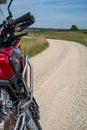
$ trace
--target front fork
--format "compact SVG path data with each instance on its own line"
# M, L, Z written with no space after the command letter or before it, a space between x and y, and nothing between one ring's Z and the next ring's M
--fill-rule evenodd
M24 105L22 105L22 102L20 102L18 108L17 113L18 111L17 115L18 113L16 124L14 130L18 130L19 127L19 130L24 130L24 129L26 125L29 129L30 130L39 130L35 122L37 122L40 118L39 113L39 109L37 105L34 101L34 97L33 99L33 101L30 105L26 105L27 106L23 107Z

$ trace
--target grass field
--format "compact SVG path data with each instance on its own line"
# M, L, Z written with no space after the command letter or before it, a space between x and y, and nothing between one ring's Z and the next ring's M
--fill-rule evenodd
M30 36L35 37L40 37L38 36L42 37L56 39L67 40L74 41L84 44L86 47L87 45L87 32L85 31L62 31L48 30L30 30L28 31Z
M21 42L21 46L23 54L25 55L26 53L30 56L28 57L32 57L36 55L46 49L49 45L45 38L38 37L40 38L23 38Z
M23 38L21 43L23 54L27 54L25 53L29 54L29 57L35 56L37 54L41 52L49 46L48 41L47 43L46 38L57 39L65 40L74 41L78 42L86 46L87 46L87 33L86 31L82 32L84 31L76 31L78 32L74 31L76 32L70 31L63 31L47 30L28 30L28 36L30 37L34 37L32 38Z

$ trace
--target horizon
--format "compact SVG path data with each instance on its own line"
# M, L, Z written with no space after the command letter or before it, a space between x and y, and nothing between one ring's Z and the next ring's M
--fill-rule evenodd
M50 30L70 30L71 28L72 27L68 28L49 28L45 27L47 28L41 27L35 27L31 26L27 28L30 29L41 29L45 30L43 29ZM78 28L78 30L87 30L87 29L81 28L83 29ZM71 26L72 26L72 25L71 24Z
M32 1L30 0L26 2L24 1L21 2L21 0L14 0L13 4L12 2L11 10L13 14L14 18L16 18L22 15L27 12L31 12L35 17L36 21L31 27L40 28L52 28L57 29L55 28L62 29L70 29L72 25L76 25L79 29L87 29L87 1L85 0L72 0L74 1L68 0L34 0ZM6 6L8 5L5 5L1 8L5 11L5 15L7 15Z

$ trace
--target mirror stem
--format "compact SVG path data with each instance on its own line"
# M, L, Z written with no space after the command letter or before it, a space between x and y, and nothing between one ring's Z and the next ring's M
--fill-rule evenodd
M10 2L8 6L8 11L9 15L8 18L11 18L12 16L12 14L10 10L11 2L12 4L13 0L10 0Z

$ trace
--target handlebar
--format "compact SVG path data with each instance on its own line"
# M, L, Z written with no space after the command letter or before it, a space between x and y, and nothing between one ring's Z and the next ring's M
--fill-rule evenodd
M30 19L30 13L27 13L22 16L16 19L15 20L15 24L19 24L19 23L27 20Z
M2 43L5 43L13 41L18 38L23 36L27 34L21 34L17 36L14 35L17 30L18 32L22 31L31 25L35 22L35 20L34 16L29 13L26 13L26 14L14 20L15 19L10 18L5 21L4 20L1 26L0 24L0 27L3 27L3 30L0 37L1 37L2 41Z
M34 16L29 13L26 13L26 14L16 19L9 18L8 20L8 17L6 21L2 21L4 22L0 25L0 27L4 27L4 31L6 35L8 33L11 34L13 32L18 31L22 31L28 27L28 26L32 25L35 21L35 20ZM6 24L6 22L7 22L7 23Z
M34 16L29 13L26 13L26 14L14 20L15 22L16 27L16 31L21 31L25 29L29 26L33 24L35 21L35 20Z

